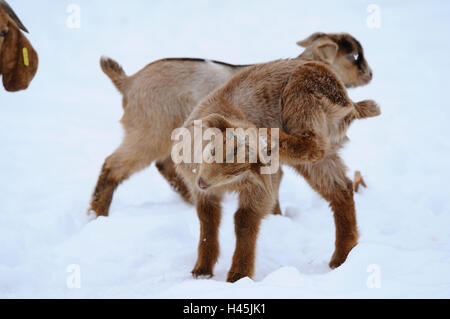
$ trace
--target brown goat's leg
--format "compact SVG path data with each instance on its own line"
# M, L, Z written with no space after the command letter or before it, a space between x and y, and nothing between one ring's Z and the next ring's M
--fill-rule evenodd
M329 202L334 214L336 230L336 236L335 251L330 263L330 267L334 269L342 265L346 260L351 250L357 245L358 239L358 235L355 206L353 195L353 182L345 176L345 166L339 156L335 155L329 157L323 161L307 169L302 166L297 166L296 170L305 177L308 182L323 198Z
M198 216L200 221L200 236L198 250L198 256L196 264L192 272L193 277L205 276L212 277L214 267L217 262L220 253L219 242L219 229L221 217L221 199L219 196L202 194L197 194L196 203Z
M182 178L178 175L176 171L175 166L171 158L170 157L162 161L158 161L156 164L157 169L162 175L169 183L172 187L182 198L186 202L193 205L193 201L191 193L189 189Z
M263 217L251 208L245 207L240 207L236 213L235 218L236 246L235 252L233 258L232 266L228 275L227 281L233 283L245 277L252 277L254 273L256 243L262 218Z
M283 175L283 172L281 168L280 168L278 173L272 179L272 185L274 193L275 199L275 204L272 213L274 215L282 215L282 211L280 206L279 197L279 190L281 183Z
M240 192L239 201L239 208L236 213L234 219L235 221L236 247L231 268L228 275L228 282L235 282L246 277L253 277L254 271L256 248L257 239L262 219L268 214L270 214L274 205L274 200L271 195L266 192L267 190L263 189L259 186L254 185L253 187L248 186Z

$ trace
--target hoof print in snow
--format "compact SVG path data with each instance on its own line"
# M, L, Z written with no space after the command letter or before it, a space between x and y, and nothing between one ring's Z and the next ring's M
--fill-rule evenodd
M298 219L301 214L299 210L293 207L287 207L285 215L285 217L292 219Z

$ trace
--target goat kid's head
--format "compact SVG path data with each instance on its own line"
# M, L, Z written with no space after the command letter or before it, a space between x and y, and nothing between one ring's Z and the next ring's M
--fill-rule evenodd
M347 33L337 34L315 33L306 39L297 43L300 46L305 48L304 53L299 57L308 58L320 61L328 65L339 77L348 88L362 86L369 84L374 76L368 63L365 58L363 47L354 37Z
M203 152L204 159L203 163L199 165L196 183L200 191L206 191L211 188L220 187L226 187L235 183L252 181L257 183L266 188L267 180L270 180L270 176L261 174L261 167L266 166L261 159L261 155L259 151L261 144L258 140L258 132L255 127L246 121L229 120L218 114L212 114L201 120L205 126L215 131L213 141L205 145Z
M37 70L38 64L38 55L28 40L23 34L21 30L28 32L20 20L5 0L0 0L0 74L3 78L3 86L7 91L14 92L27 89Z

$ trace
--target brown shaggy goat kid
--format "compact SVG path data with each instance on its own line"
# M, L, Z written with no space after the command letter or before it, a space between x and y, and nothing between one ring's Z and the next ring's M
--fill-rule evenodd
M101 63L102 69L111 79L123 96L123 105L125 113L121 121L126 135L119 148L110 156L105 161L93 195L88 212L93 212L98 216L108 216L114 192L119 185L135 173L155 162L158 169L185 201L192 202L192 196L182 179L177 175L170 155L172 142L171 137L172 131L182 125L197 105L210 94L227 83L232 77L249 66L237 66L220 62L195 59L164 59L150 64L133 76L128 77L118 63L110 59L102 58ZM346 57L342 58L330 59L327 51L337 48L340 53L349 51L352 42L344 41L346 37L317 33L305 40L297 43L306 49L299 58L325 62L343 79L353 79L343 81L350 86L366 85L371 79L371 72L362 54L357 61L359 68L355 70L354 63Z
M193 121L217 114L224 117L229 121L247 121L258 128L278 128L286 134L299 138L311 133L314 141L309 141L311 156L319 151L320 159L315 156L298 161L288 160L281 155L281 162L293 167L323 198L329 202L334 214L336 229L336 238L335 251L330 263L330 268L336 268L344 263L350 251L357 245L358 235L352 182L346 175L346 168L338 152L348 140L346 133L349 126L354 120L378 116L381 111L374 101L352 102L348 96L345 87L355 86L368 82L371 77L371 72L364 59L362 48L356 40L347 34L331 36L327 35L321 36L321 45L326 48L322 53L325 61L345 60L350 71L344 72L345 76L340 74L340 69L328 64L302 59L282 60L254 66L242 71L195 109L186 122L188 128ZM227 280L233 282L242 278L253 275L256 240L261 220L269 211L270 198L252 184L247 184L244 193L241 192L239 208L235 216L237 244L232 266ZM211 191L202 193L195 192L198 216L201 224L201 233L197 265L193 272L195 276L203 275L212 276L218 253L217 235L220 216L220 196ZM201 188L208 189L210 181L199 172L200 176L194 177L191 164L180 163L176 170L191 184L195 177ZM227 164L220 164L223 168L214 168L222 174L227 168ZM308 150L302 150L301 155L308 155Z
M4 0L0 0L0 74L3 78L3 86L7 91L14 92L27 89L37 70L38 64L38 55L26 37L22 34L21 30L28 32L9 5Z
M240 116L236 116L229 120L218 114L211 114L200 120L204 129L213 128L218 130L211 142L202 141L202 153L207 160L197 163L190 162L177 166L194 196L201 225L198 260L192 274L196 276L213 276L213 268L219 256L219 247L218 236L221 213L221 202L225 192L237 192L239 196L239 209L235 215L237 240L236 252L233 259L233 265L227 279L232 282L253 274L256 241L259 226L263 217L279 209L278 191L282 176L281 168L272 174L262 173L262 168L273 165L264 156L278 152L280 159L285 163L296 164L319 161L324 155L324 144L310 131L304 131L300 137L290 136L280 130L278 140L271 140L272 132L268 131L266 136L261 136L256 130L255 126ZM195 143L196 136L194 132L195 122L189 122L186 126L189 132L191 143ZM242 161L236 161L240 152L244 152ZM229 129L243 130L230 135ZM251 155L256 153L254 161L250 161ZM175 153L181 151L174 146ZM227 149L230 140L232 147ZM192 153L194 148L189 147ZM184 137L181 144L185 142Z

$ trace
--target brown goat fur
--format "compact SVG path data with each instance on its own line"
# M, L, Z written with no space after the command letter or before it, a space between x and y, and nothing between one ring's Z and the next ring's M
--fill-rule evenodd
M339 267L346 259L350 251L357 245L358 235L352 181L346 177L346 168L338 153L348 139L346 133L349 126L354 120L377 116L381 113L375 101L352 102L348 96L345 87L364 83L365 72L360 72L359 77L351 76L342 77L334 73L331 68L323 63L301 59L277 61L248 68L237 75L194 110L186 122L188 127L194 120L220 115L227 118L229 122L246 120L258 128L278 128L287 134L298 138L311 137L306 146L302 151L300 160L280 155L282 162L295 168L322 197L329 202L334 214L336 229L336 248L330 264L331 268ZM255 243L260 223L274 197L256 183L246 181L243 192L241 192L239 207L235 220L238 244L228 280L232 282L246 276L252 276L253 272ZM179 173L192 184L191 164L182 163L176 166ZM199 211L202 228L202 233L213 233L217 231L206 228L218 225L201 219L207 219L208 213ZM222 177L229 164L217 164L212 173ZM214 264L216 260L205 260L199 264L201 270ZM205 194L200 194L196 200L197 204L205 200ZM204 244L200 244L199 259L208 254L200 252ZM359 69L359 63L354 59L353 68ZM216 258L217 252L213 251L210 255ZM216 203L221 198L215 193ZM334 58L340 59L338 50ZM286 151L280 148L280 154L284 152L286 156ZM219 245L215 243L207 249ZM355 71L348 74L359 74ZM287 152L292 155L297 152ZM194 274L199 275L195 269Z
M118 63L110 59L102 58L101 67L122 94L125 113L121 121L126 135L121 145L105 162L103 169L107 171L101 173L89 210L95 212L97 216L107 216L113 195L117 186L130 176L156 162L158 168L163 175L188 203L192 201L188 189L177 175L171 163L170 152L172 143L171 138L172 131L181 126L198 104L210 94L224 85L235 75L250 66L237 66L215 61L209 61L197 59L165 59L152 63L129 78ZM328 34L317 34L298 44L306 48L299 59L326 60L329 66L335 68L339 76L348 79L345 83L351 86L366 84L360 78L368 78L371 72L356 41L350 35ZM349 42L360 54L362 68L356 77L353 65L348 63L348 58L353 52L348 53ZM323 53L326 45L337 48L338 56L333 62ZM102 187L102 185L116 185L116 187Z
M3 86L7 91L14 92L27 89L37 70L38 66L38 55L28 40L19 29L18 22L21 26L20 20L14 15L15 21L10 15L14 14L9 7L8 14L0 5L0 74L3 78Z
M192 274L196 276L213 276L213 268L219 256L219 248L218 235L221 213L221 201L225 192L237 192L239 196L239 209L235 217L237 242L231 270L228 277L229 282L233 282L243 277L253 275L256 240L261 220L268 214L280 214L278 195L282 174L281 170L269 175L262 174L261 169L264 165L258 155L258 160L254 164L247 160L242 163L235 163L219 164L226 161L231 156L236 156L243 147L248 160L250 152L254 151L259 154L257 149L252 149L248 143L241 146L238 142L236 147L223 153L223 158L219 162L215 151L218 147L213 147L211 155L217 160L198 164L194 163L179 165L178 168L192 191L194 197L201 226L198 259ZM278 145L274 145L272 149L278 149L281 159L285 162L298 163L316 161L323 157L322 145L318 144L312 132L307 132L298 138L280 131ZM241 118L235 118L231 121L218 114L211 114L201 120L207 127L217 128L226 136L226 129L233 128L239 128L246 130L255 126ZM186 126L191 132L190 136L194 141L194 124L190 123ZM226 140L218 141L214 139L214 143L223 142L221 149L226 149ZM208 145L204 141L203 150L207 150ZM272 135L268 134L269 141Z

